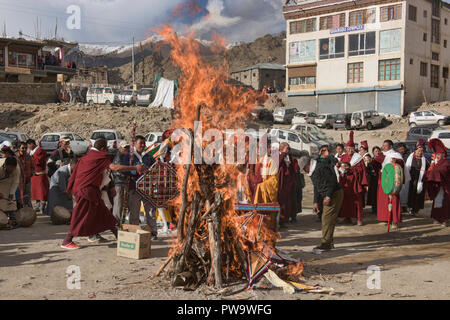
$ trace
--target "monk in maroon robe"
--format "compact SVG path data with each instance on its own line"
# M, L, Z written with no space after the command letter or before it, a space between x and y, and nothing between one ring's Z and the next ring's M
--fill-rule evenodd
M356 187L357 181L355 173L350 169L350 163L346 162L341 162L339 170L339 174L338 181L340 185L344 192L344 199L339 215L340 218L350 219L349 222L353 218L358 218L356 208L360 200L358 196L354 191Z
M296 193L299 181L298 176L299 168L297 160L289 155L290 149L289 144L285 142L280 144L280 152L279 171L278 173L279 179L278 198L278 202L280 206L280 222L283 223L287 222L297 214L297 204L296 200L297 192Z
M433 201L431 216L435 221L435 223L440 223L444 226L447 227L450 219L450 161L446 159L447 157L447 151L441 140L437 139L431 139L429 142L429 148L435 150L435 159L424 176L424 180L426 183L426 188L429 196Z
M39 207L35 208L43 213L45 212L45 203L48 199L49 190L49 186L50 186L46 168L47 168L47 156L46 151L42 148L36 145L34 140L31 139L27 141L27 146L30 152L34 165L34 173L31 179L31 200L35 200L38 204Z
M354 205L352 208L353 213L346 213L345 216L348 222L351 222L350 217L357 218L357 224L361 226L363 223L364 214L363 209L363 194L367 191L368 183L364 161L361 155L355 151L355 146L353 138L353 130L350 133L350 138L346 146L346 153L341 158L341 162L346 162L350 164L355 180L353 193L355 198ZM344 199L343 203L345 204L347 200L344 195Z
M394 230L398 229L399 225L402 221L401 207L400 198L399 194L392 196L392 214L389 213L389 196L383 191L381 183L382 170L386 164L391 163L395 163L399 164L404 169L404 163L402 155L397 152L393 151L393 142L390 140L385 140L382 147L383 152L372 160L372 164L373 164L375 168L381 168L379 176L378 184L377 199L377 219L386 225L388 221L393 222L392 229Z
M72 213L70 226L70 230L60 247L70 250L81 248L80 246L72 242L73 237L78 236L91 236L110 229L116 237L118 232L115 227L117 222L111 211L106 206L104 202L101 198L101 192L100 188L106 168L115 171L142 171L143 165L133 166L125 166L112 164L109 156L107 152L107 142L103 137L96 140L93 148L77 163L71 176L67 188L67 193L75 195L76 201L76 205Z
M262 169L261 163L258 162L257 164L249 164L246 179L246 189L247 197L252 204L254 201L255 196L257 187L259 183L263 182L263 179L261 173L261 167Z

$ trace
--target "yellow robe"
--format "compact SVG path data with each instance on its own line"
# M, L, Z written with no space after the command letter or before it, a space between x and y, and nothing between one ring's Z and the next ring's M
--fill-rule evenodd
M261 174L264 182L259 183L257 187L254 202L254 204L263 203L275 203L279 200L277 199L278 191L278 168L272 159L266 155L262 162L263 165Z

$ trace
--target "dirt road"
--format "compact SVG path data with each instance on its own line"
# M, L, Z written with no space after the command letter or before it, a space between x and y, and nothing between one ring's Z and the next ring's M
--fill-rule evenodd
M105 232L105 237L112 241L96 244L89 244L86 238L77 239L84 247L79 250L68 252L58 247L69 227L51 225L48 217L40 216L32 227L0 232L0 299L190 299L406 299L447 299L450 295L450 282L447 275L450 265L450 229L434 225L428 217L430 203L419 217L405 216L401 231L386 233L386 227L377 224L375 216L366 211L366 226L339 225L336 230L335 240L336 250L318 255L310 253L312 248L320 242L320 224L313 214L306 212L299 215L298 222L281 231L282 238L276 246L291 251L293 256L305 262L303 283L318 284L335 289L335 294L285 294L280 289L244 291L245 282L232 286L234 294L220 295L203 286L193 292L171 288L168 280L163 277L152 277L167 256L169 246L168 237L153 242L151 259L137 261L116 256L116 245L111 234ZM71 265L80 266L81 289L68 289L66 270ZM368 266L378 266L381 271L381 289L367 289Z

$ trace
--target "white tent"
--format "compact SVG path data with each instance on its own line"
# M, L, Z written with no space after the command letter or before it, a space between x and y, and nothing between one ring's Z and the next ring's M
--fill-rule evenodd
M169 80L164 78L161 78L158 83L157 91L156 96L153 102L150 106L153 107L157 107L162 106L164 107L173 109L174 107L174 87L175 85L173 80Z

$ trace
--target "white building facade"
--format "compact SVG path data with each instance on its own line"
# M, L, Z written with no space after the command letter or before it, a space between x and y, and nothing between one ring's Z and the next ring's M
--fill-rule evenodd
M409 0L405 1L385 0L340 0L298 1L291 0L282 8L287 22L286 67L286 90L289 107L321 113L350 113L354 111L366 109L376 110L382 113L403 115L415 109L425 101L450 100L450 86L448 80L448 71L450 63L450 24L450 5L440 0Z

